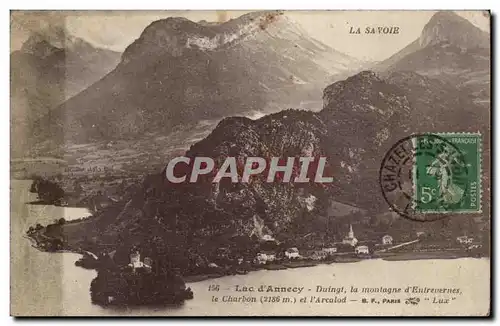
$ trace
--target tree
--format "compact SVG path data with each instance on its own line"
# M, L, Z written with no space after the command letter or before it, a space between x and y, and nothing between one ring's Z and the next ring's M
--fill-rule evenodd
M59 202L65 195L64 191L61 186L54 182L42 178L38 178L34 180L30 189L31 192L36 192L40 200L48 204L53 204Z
M74 186L74 190L73 190L76 196L78 196L82 194L83 192L83 188L79 182L80 181L75 181L73 185Z

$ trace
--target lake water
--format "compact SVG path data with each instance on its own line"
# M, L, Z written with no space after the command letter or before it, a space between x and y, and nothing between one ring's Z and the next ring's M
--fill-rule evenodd
M90 302L89 286L96 273L73 265L80 255L67 253L44 253L35 249L23 235L28 227L37 223L46 224L57 218L63 217L68 220L90 215L86 209L68 208L25 204L35 199L35 195L28 192L31 181L15 181L11 182L11 314L16 315L80 315L84 316L113 315L191 316L206 315L221 315L225 316L262 315L417 315L433 314L452 315L485 315L489 306L490 259L472 259L401 261L367 260L361 262L325 265L277 271L260 271L188 284L194 292L194 300L188 300L182 307L143 307L123 309L98 307ZM405 294L380 295L341 294L353 300L346 303L229 303L211 302L213 294L220 298L230 295L238 296L234 289L236 285L258 287L262 285L304 287L303 294L285 295L298 301L301 297L320 296L315 291L317 285L337 287L344 286L348 293L351 287L400 287L415 286L460 288L461 293L448 303L434 304L423 299L418 305L361 303L361 297L380 299L385 298L407 298ZM219 285L219 292L208 291L209 285ZM246 293L258 298L262 293ZM452 296L434 295L439 299ZM332 297L331 292L322 296Z

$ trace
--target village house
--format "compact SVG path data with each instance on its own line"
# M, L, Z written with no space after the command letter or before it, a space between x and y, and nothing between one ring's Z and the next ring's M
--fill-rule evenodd
M340 254L353 253L354 251L354 247L349 244L345 244L341 242L340 243L336 243L337 253Z
M275 241L275 239L270 235L266 234L264 235L263 235L261 239L264 241Z
M289 259L300 258L300 254L298 249L294 247L295 248L290 248L285 251L285 257Z
M216 253L217 257L222 258L228 259L230 254L230 252L229 248L223 247L219 247L218 249L217 247Z
M310 257L313 260L319 261L320 260L326 259L328 255L325 251L321 250L314 250Z
M150 264L145 264L147 263L141 261L140 256L140 252L137 250L133 250L130 254L130 262L127 266L131 267L133 272L135 272L139 268L143 268L149 270L151 269L151 265L150 265L152 261L148 257L148 261Z
M457 239L455 240L461 244L472 244L472 243L474 239L475 238L470 238L467 236L460 236L456 238Z
M382 244L385 245L392 245L393 243L393 237L389 235L384 235L382 238Z
M358 254L369 254L369 251L368 246L362 245L361 246L357 246L355 249L355 253Z
M332 255L336 253L337 253L337 247L325 247L327 248L322 248L322 251L326 253L328 255Z
M144 261L144 265L148 266L152 266L153 260L149 257L145 257L143 261Z
M480 244L472 244L466 248L469 250L470 250L482 248L482 245Z
M255 258L254 262L258 264L265 264L268 262L272 262L276 260L276 254L271 252L259 252Z

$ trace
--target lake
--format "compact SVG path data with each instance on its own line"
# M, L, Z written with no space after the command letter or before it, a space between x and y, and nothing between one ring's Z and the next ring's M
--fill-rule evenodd
M12 180L11 185L11 314L27 316L40 315L125 316L129 315L178 316L221 315L225 316L262 315L408 315L436 314L453 315L483 315L488 311L489 303L490 272L489 259L479 259L467 258L443 260L387 261L378 259L275 271L265 270L188 284L194 292L194 299L179 307L142 307L122 309L100 307L91 303L89 291L90 283L97 273L73 265L80 255L68 253L44 253L32 247L30 241L23 236L29 226L39 223L45 225L61 217L69 220L91 215L86 209L25 204L36 199L36 195L29 193L30 180ZM334 296L330 293L315 293L316 286L349 287L397 287L404 288L408 286L460 288L461 293L448 303L434 304L424 301L416 305L402 303L396 304L361 303L360 298L406 298L401 294L382 295L378 294L347 294L348 299L357 299L346 303L285 303L211 302L213 294L221 299L230 295L239 296L235 291L235 285L257 288L262 285L293 287L305 287L301 295L289 294L297 299L303 296ZM219 292L208 291L210 285L218 286ZM258 297L263 294L252 292L245 295ZM447 296L435 295L439 300Z

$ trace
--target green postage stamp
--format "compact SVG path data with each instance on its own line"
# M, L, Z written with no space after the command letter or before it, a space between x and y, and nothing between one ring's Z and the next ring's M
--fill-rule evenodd
M416 152L414 164L414 181L415 211L422 213L481 213L481 159L482 139L480 133L440 133L433 135L423 135L416 138Z
M392 146L385 156L382 162L379 175L382 194L392 210L405 217L420 221L430 221L445 217L454 213L482 213L481 198L481 171L482 137L480 133L438 133L436 134L416 134L405 137Z

